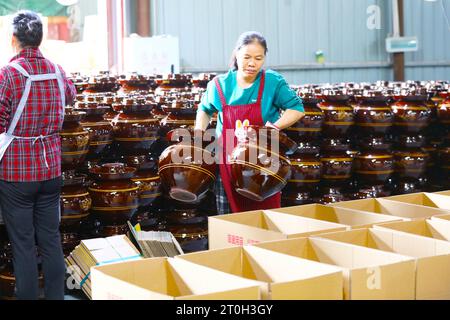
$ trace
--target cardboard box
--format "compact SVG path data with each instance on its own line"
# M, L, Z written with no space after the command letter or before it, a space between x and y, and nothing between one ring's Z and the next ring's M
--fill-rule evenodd
M351 210L349 209L337 207L333 207L317 204L311 204L309 205L303 205L272 210L270 211L285 213L320 220L337 223L348 226L350 228L366 228L376 224L402 220L401 218L388 215Z
M447 191L434 192L434 194L449 196L450 196L450 190L445 190Z
M323 234L316 236L323 238L375 249L392 252L412 257L416 259L416 299L420 300L429 299L450 299L450 242L427 238L411 234L397 232L387 229L381 230L373 229L366 229L346 231L327 234Z
M308 218L264 210L265 211L252 211L227 215L213 216L208 218L209 241L209 249L217 249L234 246L239 246L273 240L307 236L323 232L328 232L344 230L349 228L340 224Z
M437 221L441 220L441 221L443 220L449 223L450 223L450 214L446 214L442 215L438 215L431 217L431 220L439 220Z
M163 300L196 299L221 300L226 299L240 300L245 299L255 300L260 299L260 291L259 282L249 280L224 273L179 259L169 258L150 258L137 261L119 263L111 265L99 266L91 268L92 298L96 300L107 300L111 299L120 300L128 299L139 300Z
M424 193L417 193L413 194L407 194L388 197L384 198L389 200L408 203L411 204L447 210L448 213L450 213L450 196L440 195L442 194Z
M374 228L388 229L398 231L396 232L408 233L430 238L447 241L450 241L450 225L447 221L440 219L428 219L426 220L419 220L411 221L395 222L378 225L374 226Z
M328 206L351 209L353 210L384 214L402 218L404 220L412 220L429 218L434 215L441 215L447 213L447 211L443 209L428 207L400 202L384 199L386 198L378 198L376 199L367 199L348 201L328 204Z
M367 248L315 237L309 238L300 238L260 243L255 246L294 256L340 267L343 271L344 279L344 299L360 300L389 299L415 299L415 262L412 258L388 252Z
M248 279L260 281L261 287L262 299L270 299L274 300L283 299L301 300L299 299L342 300L343 296L343 276L340 268L298 258L252 246L242 246L187 254L178 256L178 258Z

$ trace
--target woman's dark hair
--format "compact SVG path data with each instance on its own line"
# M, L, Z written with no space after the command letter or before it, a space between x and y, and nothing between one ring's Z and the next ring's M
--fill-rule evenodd
M42 41L43 37L43 29L42 22L39 16L35 12L24 10L16 13L13 19L13 35L18 39L19 43L22 48L29 47L39 47Z
M236 55L238 50L242 48L242 47L254 42L258 42L264 49L264 54L267 54L268 51L266 39L264 37L261 33L254 31L249 31L241 34L238 39L230 60L230 66L233 70L237 70L238 68Z

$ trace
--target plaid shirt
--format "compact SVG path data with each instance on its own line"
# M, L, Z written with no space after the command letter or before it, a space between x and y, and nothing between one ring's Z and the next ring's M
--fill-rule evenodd
M5 153L0 163L0 179L13 182L21 182L44 181L61 176L61 142L58 132L62 129L61 98L57 80L32 82L30 93L23 112L13 134L20 137L52 136L37 141L21 139L15 139ZM25 87L26 77L10 66L5 66L0 71L0 133L5 132L8 128L16 111ZM54 66L49 60L45 59L38 48L25 48L9 62L19 63L30 75L54 73ZM75 88L72 82L66 78L64 71L60 68L64 80L66 99L66 104L71 104L76 96ZM44 144L45 146L46 159L44 159Z

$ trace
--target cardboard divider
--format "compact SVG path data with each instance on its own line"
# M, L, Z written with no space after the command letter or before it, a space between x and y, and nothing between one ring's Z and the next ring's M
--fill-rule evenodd
M283 239L307 236L324 232L336 231L350 229L345 225L303 217L266 210L261 210L227 215L213 216L208 218L209 240L209 249L218 249L232 246L258 243L264 241Z
M370 300L379 299L403 299L407 300L415 298L415 262L412 258L393 253L353 245L316 237L300 238L266 242L254 246L318 262L337 266L343 268L344 280L344 299L366 299Z
M377 224L395 221L402 221L402 218L378 213L373 213L362 211L357 211L345 208L321 205L322 204L311 204L307 205L296 206L270 210L272 212L278 212L315 219L336 223L348 226L350 228L366 228L371 226Z
M447 191L442 191L432 193L435 194L449 196L450 196L450 190L445 190Z
M151 258L141 260L94 267L91 270L92 299L97 300L112 299L121 300L125 299L140 300L208 299L217 300L229 299L236 300L258 300L261 296L259 282L254 281L231 275L180 259L168 258Z
M444 220L440 219L428 219L426 220L419 220L411 221L395 222L378 225L374 226L374 228L394 230L398 232L414 234L419 236L442 240L446 241L450 241L450 223Z
M370 199L366 199L347 201L328 204L328 206L343 208L354 210L395 216L403 219L404 220L411 220L424 219L436 215L440 215L448 213L446 209L436 208L390 200L382 198Z
M252 246L242 246L208 251L177 256L177 259L183 259L204 266L249 279L259 281L263 299L303 299L338 300L343 298L343 276L341 268L331 266L308 260L302 259Z
M411 234L396 232L395 230L370 228L372 229L364 229L338 232L318 235L313 237L325 238L330 240L396 253L406 256L412 257L416 259L416 289L415 298L419 300L430 299L450 299L450 242L427 238Z
M384 199L401 202L418 205L435 208L443 209L450 213L450 196L440 194L426 193L415 193L413 194L407 194L388 197L384 198Z
M448 221L450 224L450 214L446 214L442 215L438 215L431 217L431 220L441 220Z

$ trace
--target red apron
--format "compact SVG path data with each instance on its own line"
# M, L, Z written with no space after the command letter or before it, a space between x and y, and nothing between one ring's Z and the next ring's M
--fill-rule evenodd
M222 161L219 165L220 173L222 179L223 187L226 193L231 210L234 213L246 211L259 210L277 208L281 207L281 194L280 192L272 196L261 202L253 201L237 193L232 184L232 175L231 166L228 161L228 155L225 150L231 150L237 145L237 139L234 135L235 125L237 120L243 121L248 119L251 125L256 125L263 126L261 102L265 83L265 71L263 70L261 76L260 86L256 103L241 105L237 105L231 106L227 104L224 94L217 77L214 79L216 87L218 91L222 105L223 126L221 139L222 153ZM233 143L233 148L227 148L227 143ZM233 134L233 137L227 137L226 133Z

